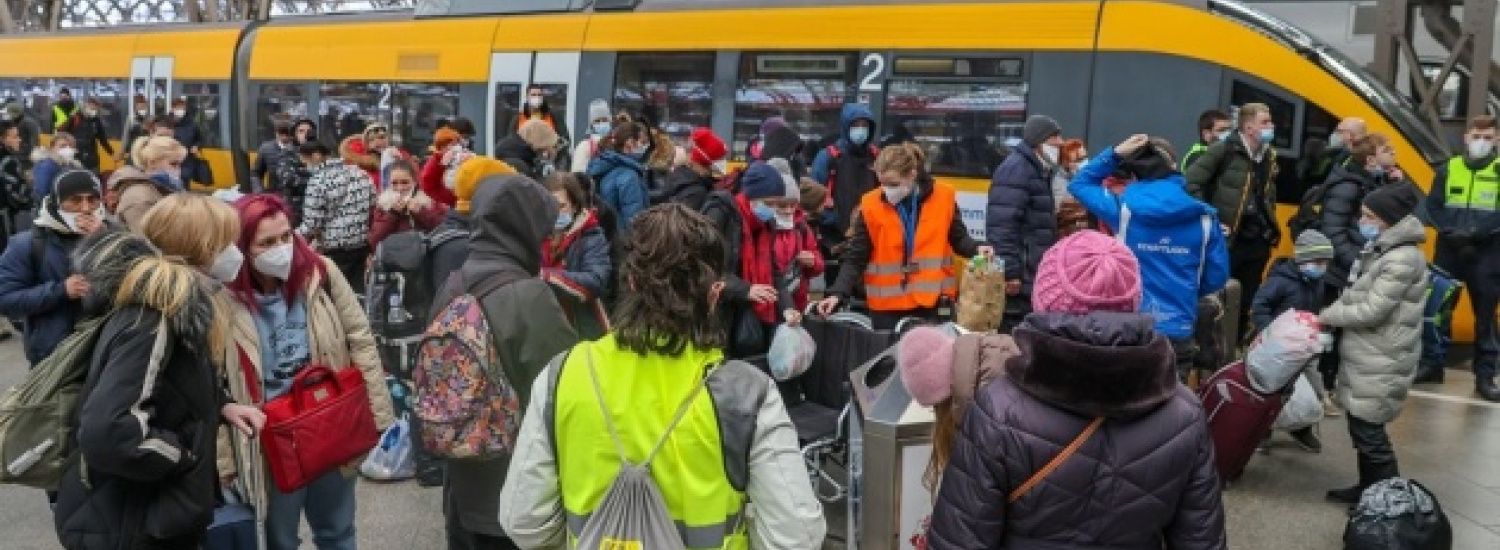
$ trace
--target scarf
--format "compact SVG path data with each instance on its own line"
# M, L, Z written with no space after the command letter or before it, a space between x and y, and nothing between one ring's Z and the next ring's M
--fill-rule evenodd
M542 268L547 269L566 269L565 261L566 253L576 241L585 231L599 225L597 217L592 209L582 210L576 217L572 226L562 233L554 232L545 239L542 248Z

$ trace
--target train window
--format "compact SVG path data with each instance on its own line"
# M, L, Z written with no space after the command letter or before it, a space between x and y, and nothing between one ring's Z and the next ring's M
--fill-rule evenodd
M42 129L42 133L48 134L52 133L52 117L51 113L53 93L53 79L36 79L28 78L23 81L23 105L26 114L32 118Z
M1273 143L1277 149L1288 149L1293 146L1294 128L1294 123L1296 112L1295 104L1280 95L1240 80L1235 80L1232 85L1230 97L1232 106L1241 106L1247 103L1263 103L1271 109L1271 116L1276 128L1276 137Z
M1020 137L1027 114L1026 103L1027 85L1022 82L1009 83L939 80L893 79L888 84L885 120L879 132L891 136L890 141L915 141L926 151L934 174L988 177L997 166L1000 158L999 145L1008 138Z
M377 122L390 123L392 85L388 83L362 82L326 82L321 84L318 125L319 139L332 150L345 138L361 134L367 125Z
M219 119L221 112L220 84L198 81L180 81L181 97L187 101L186 115L197 127L202 141L200 147L223 147L223 142L220 135L221 124Z
M398 148L415 155L426 155L437 127L437 121L458 116L458 86L454 84L408 83L398 83L394 85L392 113L393 118L392 141Z
M1323 164L1331 162L1331 153L1328 148L1328 139L1337 127L1339 119L1314 104L1307 102L1304 107L1303 124L1300 133L1302 146L1299 157L1293 165L1295 169L1289 173L1283 166L1283 173L1277 180L1277 202L1292 204L1300 204L1301 199L1307 190L1321 183L1319 176L1331 169Z
M293 125L297 120L309 118L308 102L305 96L306 85L302 84L280 83L261 83L258 88L255 119L256 125L253 144L257 144L275 139L275 128L277 124Z
M711 52L689 53L621 53L618 57L614 95L614 105L638 116L650 119L680 143L685 142L693 127L710 125L712 109L715 54Z
M123 136L124 125L129 115L130 108L125 79L96 79L91 82L88 92L88 97L94 98L99 104L100 108L99 117L103 121L107 136Z
M750 141L757 138L762 121L774 116L782 117L806 141L815 141L825 136L838 134L842 104L852 100L857 66L854 53L777 53L742 55L735 99L734 126L731 153L736 160L743 160Z
M494 104L495 104L494 126L497 139L512 134L519 126L518 120L520 105L525 101L523 97L523 85L518 82L500 82L495 84Z

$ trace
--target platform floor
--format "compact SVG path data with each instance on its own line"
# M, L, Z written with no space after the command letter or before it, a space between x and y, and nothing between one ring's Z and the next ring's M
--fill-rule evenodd
M1455 529L1455 550L1500 550L1500 405L1474 399L1472 377L1462 370L1450 370L1446 384L1420 386L1391 428L1403 474L1417 479L1436 492ZM1323 501L1324 490L1354 482L1354 459L1343 419L1325 419L1321 428L1326 448L1321 454L1309 454L1297 448L1285 435L1277 435L1270 454L1256 456L1242 479L1225 492L1231 548L1257 549L1338 549L1345 517L1344 507ZM359 537L362 550L444 550L439 489L422 489L413 483L383 484L363 483L359 490ZM39 491L0 485L0 550L53 550L58 548L46 499ZM0 389L18 383L26 368L19 343L16 339L0 344ZM843 511L829 510L830 519L838 520L828 548L841 548Z

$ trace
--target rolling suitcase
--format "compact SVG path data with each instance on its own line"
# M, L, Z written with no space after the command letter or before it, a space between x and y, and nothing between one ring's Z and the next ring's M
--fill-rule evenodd
M1214 373L1202 383L1199 393L1206 415L1214 445L1216 466L1222 480L1233 481L1240 477L1261 440L1269 433L1288 397L1282 392L1263 394L1255 391L1250 383L1244 362L1236 362Z

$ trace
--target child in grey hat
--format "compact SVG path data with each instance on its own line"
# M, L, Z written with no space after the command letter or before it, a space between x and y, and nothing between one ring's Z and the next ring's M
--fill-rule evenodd
M1293 258L1280 258L1274 263L1261 287L1257 291L1252 300L1251 318L1258 330L1267 327L1278 316L1290 309L1313 312L1321 311L1324 302L1324 292L1327 287L1322 280L1330 261L1334 258L1334 248L1330 240L1318 230L1306 230L1296 237ZM1294 440L1304 449L1310 452L1320 452L1322 445L1311 427L1291 432ZM1323 386L1321 379L1309 368L1309 377L1315 390L1322 392Z

